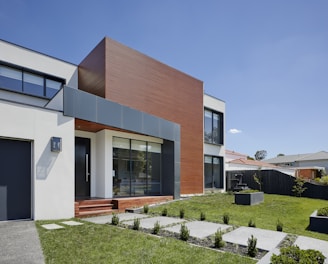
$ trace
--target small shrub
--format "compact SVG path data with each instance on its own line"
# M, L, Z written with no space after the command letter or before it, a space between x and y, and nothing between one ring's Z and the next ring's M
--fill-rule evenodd
M320 177L322 178L315 178L315 181L319 183L320 184L324 185L328 185L328 175L324 176Z
M133 224L133 230L139 230L140 228L140 220L137 218L135 218Z
M201 212L200 217L201 222L202 221L206 220L206 216L204 212Z
M149 206L147 204L143 206L143 212L146 214L148 214L149 210Z
M230 217L228 213L224 213L223 218L224 225L225 224L227 224L228 226L230 219Z
M180 230L180 239L184 241L187 241L189 238L189 229L184 225L186 224L182 224Z
M185 211L182 207L180 210L180 218L183 219L185 214Z
M117 214L113 214L112 216L111 223L113 225L118 225L119 223L119 218Z
M253 219L250 219L248 223L248 226L251 227L256 227L256 223L255 222Z
M248 240L247 254L251 257L255 257L256 256L258 251L256 246L257 244L257 239L252 235Z
M326 176L321 177L321 178L320 182L324 185L328 185L328 175Z
M325 260L325 256L319 251L315 250L308 249L310 250L302 250L297 246L287 246L289 247L284 247L280 249L280 255L277 255L273 254L271 258L271 263L274 264L280 264L299 263L314 263L323 264Z
M318 209L317 214L317 216L327 216L328 218L328 207L326 207Z
M276 225L276 230L280 232L284 231L283 230L283 224L278 218Z
M225 246L225 243L222 238L222 233L220 228L215 234L215 239L214 244L215 248L221 248Z
M168 211L167 208L164 208L162 211L162 216L167 216L168 215Z
M159 221L156 221L153 228L153 234L158 234L160 230L160 226Z
M296 178L294 182L295 183L292 189L292 192L296 195L294 196L301 197L302 193L308 188L304 187L303 186L305 182L302 178Z

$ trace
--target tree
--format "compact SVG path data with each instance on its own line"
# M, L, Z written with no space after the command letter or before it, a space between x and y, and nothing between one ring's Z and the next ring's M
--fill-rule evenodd
M279 153L277 156L277 157L284 156L285 156L285 154Z
M267 155L267 151L265 150L260 150L256 152L254 156L255 156L255 160L260 160L258 161L265 159L265 158Z

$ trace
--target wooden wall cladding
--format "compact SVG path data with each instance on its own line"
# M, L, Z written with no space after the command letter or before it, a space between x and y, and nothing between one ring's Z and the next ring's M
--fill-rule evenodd
M83 61L82 65L85 69L92 68L93 72L89 74L94 78L98 75L95 72L96 66L90 67L94 62L102 58L105 60L105 81L104 90L100 91L102 88L101 82L93 81L99 85L93 84L95 91L84 90L104 97L110 100L171 121L181 125L181 194L203 193L203 82L188 75L110 39L105 38L87 58ZM98 49L99 47L103 48L103 42L105 47L104 56ZM90 80L83 80L83 85L90 84Z
M79 89L105 98L105 44L106 42L104 38L90 53L80 64L78 68L78 75Z
M163 118L181 124L181 194L203 193L203 83L196 79L140 53L110 39L106 39L106 73L105 97L111 100Z

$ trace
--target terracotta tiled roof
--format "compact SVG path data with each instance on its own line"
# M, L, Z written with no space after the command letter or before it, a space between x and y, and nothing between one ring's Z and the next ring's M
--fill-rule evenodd
M230 161L227 163L239 164L250 165L252 166L263 167L278 168L278 166L271 164L256 160L241 159L238 159Z
M228 154L236 155L243 156L248 156L246 154L242 154L234 151L229 150L225 150L225 153Z

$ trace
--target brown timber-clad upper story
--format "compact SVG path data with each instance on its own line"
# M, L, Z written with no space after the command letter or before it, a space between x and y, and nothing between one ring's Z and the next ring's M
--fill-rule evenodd
M203 175L204 171L203 156L203 146L204 142L203 131L204 124L203 119L204 112L203 97L203 82L125 46L109 38L104 38L79 65L79 89L115 102L166 120L179 124L181 129L180 155L180 182L181 194L203 193ZM102 128L77 120L76 123L80 130L96 132Z

